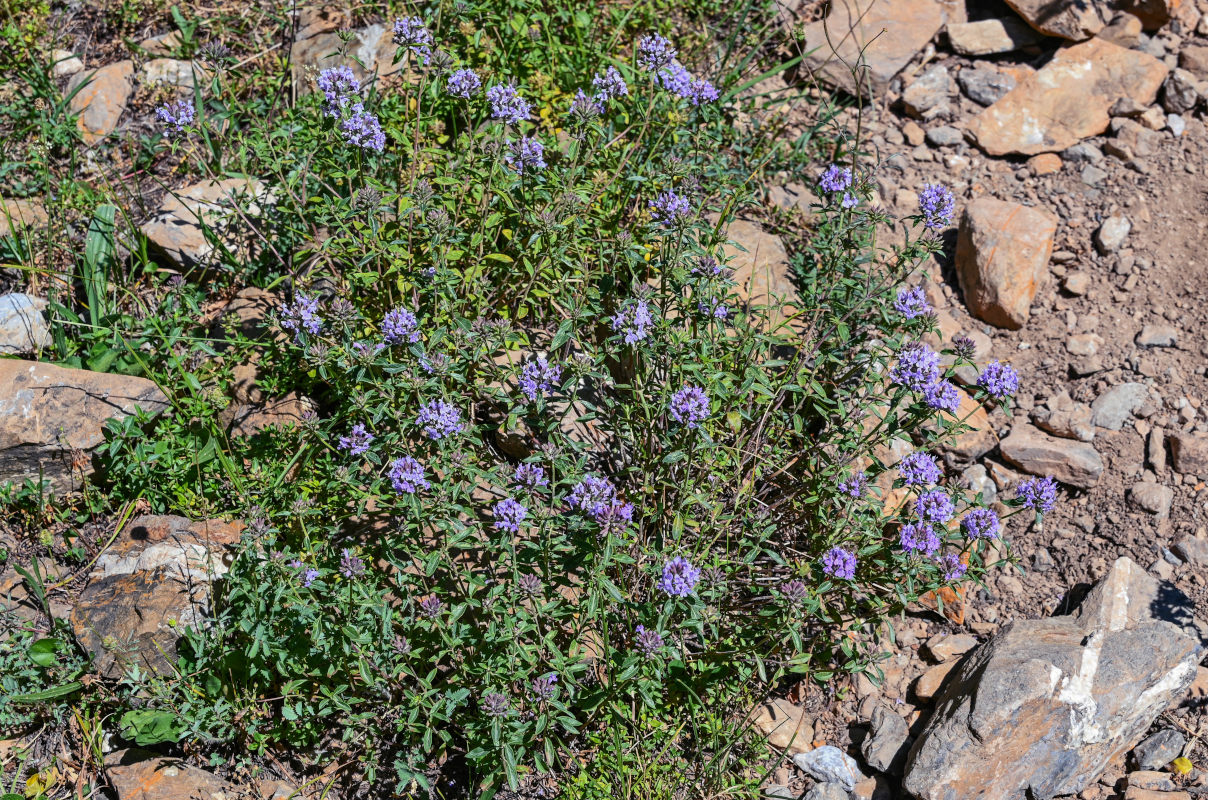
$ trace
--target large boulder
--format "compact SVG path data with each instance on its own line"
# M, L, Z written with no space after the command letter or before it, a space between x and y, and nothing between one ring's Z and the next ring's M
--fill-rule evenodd
M85 143L90 145L96 143L115 130L122 114L126 108L133 90L134 65L131 60L122 60L93 71L79 73L68 83L68 91L73 93L69 105L72 113L79 115L77 125Z
M1051 436L1027 423L1019 423L1012 428L1011 433L999 443L1002 456L1010 464L1025 472L1038 476L1051 475L1062 483L1081 489L1090 489L1096 484L1104 469L1104 463L1095 448L1088 443Z
M176 758L165 758L156 753L136 748L129 748L110 753L104 758L105 771L119 800L233 800L237 797L249 796L235 786L207 771L191 766Z
M45 477L59 490L72 488L74 476L92 472L90 459L75 457L95 449L104 439L104 427L107 419L131 416L138 407L149 413L158 413L168 406L167 398L152 381L135 377L65 368L45 363L20 360L0 360L0 483Z
M1143 107L1153 103L1169 69L1163 62L1145 53L1126 49L1106 41L1095 39L1060 50L1040 71L1022 77L1015 88L971 120L968 129L982 148L991 155L1021 154L1028 155L1065 150L1085 138L1103 133L1109 126L1112 106L1120 99L1128 99Z
M6 236L13 235L26 228L44 225L48 219L48 214L42 201L38 199L6 199L0 198L0 236Z
M167 196L156 213L140 228L153 247L178 269L208 265L220 255L220 249L225 249L237 258L245 258L256 245L257 239L247 231L246 220L260 215L264 206L272 203L269 191L260 181L244 178L229 178L220 180L208 180L187 186Z
M1057 220L1042 211L1016 203L983 197L966 205L962 213L957 240L956 264L959 281L969 310L974 316L997 327L1018 330L1028 321L1032 301L1048 274L1048 263L1052 253Z
M1195 679L1203 642L1188 599L1171 584L1157 581L1132 561L1121 557L1106 578L1091 591L1075 615L1014 622L972 653L957 670L910 753L903 787L920 800L1017 800L1026 796L1041 799L1079 793L1136 743L1157 716L1181 697Z
M786 248L779 237L764 230L758 222L738 219L732 221L726 231L728 240L723 249L726 266L733 271L737 296L751 307L770 306L769 313L772 323L778 323L795 312L796 291L791 276L791 268Z

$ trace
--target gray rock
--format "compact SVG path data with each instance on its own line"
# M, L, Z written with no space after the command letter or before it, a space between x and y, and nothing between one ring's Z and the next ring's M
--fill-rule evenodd
M147 61L139 71L139 81L145 86L166 85L184 89L192 89L195 83L195 77L204 77L199 67L191 61L167 58L159 58Z
M1001 441L1000 448L1003 458L1010 464L1030 474L1040 476L1051 475L1060 482L1082 489L1089 489L1096 484L1104 468L1103 461L1092 445L1085 443L1051 436L1030 425L1022 423L1015 426L1008 437Z
M21 355L35 352L50 345L51 341L50 332L43 314L46 304L44 300L23 294L14 293L0 296L0 353Z
M1019 48L1038 42L1042 37L1019 18L1009 18L989 19L965 23L949 22L947 29L949 42L955 52L967 56L978 56L1010 52Z
M1128 749L1163 711L1182 696L1195 678L1202 647L1191 602L1171 584L1157 581L1128 558L1119 559L1074 615L1014 622L971 655L953 675L910 754L903 787L920 800L1014 800L1076 794L1095 782L1116 755Z
M1109 177L1106 171L1092 164L1087 164L1080 173L1080 178L1083 183L1089 186L1097 186Z
M1102 253L1106 254L1118 250L1127 238L1131 229L1131 223L1128 218L1122 215L1113 215L1103 221L1094 236L1095 247Z
M1196 538L1192 536L1186 536L1173 546L1174 553L1181 559L1190 564L1201 566L1208 566L1208 540Z
M902 101L907 111L911 116L920 117L929 116L927 113L946 104L953 89L952 79L946 66L936 65L927 70L906 88L902 95Z
M1066 149L1062 154L1063 159L1075 163L1100 163L1105 157L1101 150L1093 144L1083 142L1074 145Z
M407 59L403 57L397 64L393 60L397 47L393 44L390 26L380 23L350 30L351 37L345 45L338 30L327 31L296 41L290 51L292 75L296 91L300 94L307 93L314 88L308 77L310 68L316 71L338 66L346 66L352 70L356 79L362 83L397 72L405 66Z
M1167 129L1171 131L1172 135L1180 138L1186 129L1186 122L1184 118L1177 114L1169 114L1166 121L1167 125Z
M820 783L835 783L840 785L847 791L851 791L857 783L867 777L861 771L856 761L834 746L826 745L804 753L798 753L793 756L794 763L809 776Z
M1141 482L1133 486L1129 492L1129 500L1135 507L1160 517L1167 517L1173 501L1174 493L1170 487L1151 482Z
M1174 327L1166 325L1145 325L1136 338L1136 343L1141 346L1150 347L1172 347L1176 345L1178 334Z
M993 69L980 67L962 69L957 75L957 81L961 89L967 97L982 105L989 106L1015 88L1017 81L1010 75Z
M830 782L818 783L808 791L804 796L804 800L849 800L850 796L848 791L841 784Z
M1132 755L1138 768L1142 770L1158 770L1180 756L1186 744L1186 739L1177 731L1173 729L1164 729L1147 738L1134 748Z
M1113 387L1095 400L1092 404L1092 421L1096 426L1115 431L1119 431L1132 414L1144 404L1149 395L1149 388L1142 383L1128 382Z
M934 147L944 147L957 146L963 142L963 135L961 131L954 127L945 125L929 129L926 133L926 141Z
M1163 85L1162 106L1168 113L1179 114L1184 114L1193 110L1199 101L1200 94L1197 80L1189 71L1182 69L1174 69L1168 75Z
M902 717L883 706L879 706L873 711L869 733L862 743L861 752L866 763L877 771L895 774L900 774L912 743L910 739L908 725Z

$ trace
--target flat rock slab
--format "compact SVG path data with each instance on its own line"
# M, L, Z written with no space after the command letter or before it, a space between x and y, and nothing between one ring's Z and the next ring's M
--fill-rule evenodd
M49 346L51 342L50 332L43 313L46 306L45 300L18 293L0 295L0 354L15 355L29 354Z
M982 197L966 205L962 213L958 234L956 257L957 273L967 306L974 316L999 328L1018 330L1028 321L1032 302L1040 286L1047 279L1057 224L1057 219L1039 210L1016 203Z
M116 792L118 800L233 800L244 795L239 788L211 773L186 764L178 759L163 757L155 753L135 748L112 752L105 757L105 771Z
M152 381L135 377L65 368L45 363L20 360L0 360L0 482L36 479L42 473L57 489L71 488L74 475L91 473L90 459L72 459L75 451L86 453L101 444L106 420L132 415L138 407L154 415L168 406L167 398Z
M726 229L727 240L723 250L727 268L732 269L738 297L751 306L770 306L769 314L772 322L777 323L796 312L796 290L791 278L791 267L785 246L779 237L765 231L758 222L736 219Z
M1075 41L1081 41L1096 35L1109 24L1113 12L1106 4L1095 0L1079 0L1075 2L1054 2L1050 0L1007 0L1007 4L1014 10L1034 29L1043 34Z
M131 521L114 543L97 558L91 574L94 579L170 567L174 578L184 581L207 581L226 573L225 547L238 543L243 527L242 523L217 520L195 521L172 515L143 515Z
M1051 475L1060 482L1081 489L1091 489L1097 482L1104 469L1103 461L1092 445L1083 442L1053 437L1028 424L1016 424L1009 436L1001 441L1000 448L1004 459L1013 466L1030 474L1040 476Z
M81 87L71 98L69 106L72 113L79 115L77 125L86 144L94 144L115 130L133 91L134 66L132 61L124 60L102 67L98 70L79 73L68 84L69 93Z
M15 234L25 228L43 225L47 222L48 216L43 203L36 199L0 199L0 236L7 236Z
M245 220L259 216L262 205L271 202L270 194L261 182L244 178L228 178L216 181L204 181L190 185L168 195L154 216L140 227L142 232L157 251L179 268L207 265L218 256L219 244L236 257L246 257L256 242L246 229Z
M903 787L920 800L1016 800L1025 796L1043 799L1079 793L1136 743L1155 718L1184 694L1195 678L1202 648L1191 602L1170 583L1157 581L1131 560L1121 557L1106 578L1090 592L1076 615L1014 622L976 650L957 669L911 751Z
M968 128L980 147L992 155L1021 154L1028 155L1065 150L1085 138L1103 133L1109 126L1111 108L1118 99L1127 98L1144 107L1153 103L1168 71L1164 62L1139 51L1126 49L1105 41L1095 39L1060 50L1050 62L1034 74L1024 76L1013 90L974 117Z

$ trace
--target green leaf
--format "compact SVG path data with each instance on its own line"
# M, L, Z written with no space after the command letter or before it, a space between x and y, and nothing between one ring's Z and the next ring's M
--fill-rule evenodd
M55 638L39 639L30 645L27 651L32 661L40 667L49 667L54 664L57 659L57 653L63 646L62 640Z
M124 713L120 720L121 735L141 746L148 746L162 743L179 741L187 729L186 725L176 715L164 710L146 709L136 709Z
M72 694L83 686L82 682L74 681L70 683L33 693L14 695L9 698L13 703L24 704L38 703Z

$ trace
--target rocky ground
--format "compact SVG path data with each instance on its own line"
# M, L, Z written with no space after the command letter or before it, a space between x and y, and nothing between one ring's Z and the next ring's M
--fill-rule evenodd
M838 3L824 23L814 4L782 9L785 21L814 51L796 79L823 92L835 87L864 98L860 121L876 201L897 214L911 213L921 184L943 182L958 192L958 224L945 233L946 251L921 277L945 342L962 332L976 342L978 361L1008 361L1023 377L1014 409L976 410L973 431L947 453L948 466L988 497L1008 497L1022 476L1054 474L1062 484L1060 504L1041 526L1013 522L1001 553L1019 562L948 601L945 614L920 608L902 621L880 678L861 677L823 691L798 687L756 710L756 721L786 757L767 785L769 796L827 798L1077 797L1181 800L1208 793L1208 671L1194 617L1208 620L1208 303L1208 260L1203 251L1208 158L1208 6L1153 0L1128 8L1095 3L994 5L928 0L878 0L862 18ZM132 656L151 669L171 637L165 620L185 618L198 601L197 586L221 570L221 548L238 538L227 525L140 517L85 574L56 575L73 594L54 598L109 675L128 667L97 639L97 631L139 642ZM116 377L0 361L0 478L23 477L39 466L65 488L82 462L68 458L98 445L102 420L115 409L89 406L88 397L117 395L119 412L164 402L152 384ZM145 60L105 61L106 49L94 47L87 64L68 51L55 71L66 92L89 74L93 82L72 100L87 141L150 122L129 110L137 98L190 85L193 69L160 37L144 41ZM184 184L157 209L158 195L138 218L144 235L172 263L204 260L208 244L194 218L262 195L255 183ZM799 224L807 176L789 176L768 187L765 229L751 223L730 232L754 253L748 268L783 259L776 226ZM10 293L0 298L0 352L27 356L49 343L41 298ZM329 51L343 16L313 13L301 19L292 52L297 70ZM107 759L109 778L124 799L165 764L122 750ZM220 780L197 768L174 766L169 797L223 789ZM47 219L38 203L6 201L0 232ZM869 44L856 77L834 57L824 25L844 62L855 63L861 35L839 43L833 28L854 26ZM253 323L270 299L242 294L226 309ZM74 386L80 395L39 401L33 389L46 382ZM10 570L0 575L0 590L22 599L21 581ZM357 35L372 52L386 30L368 26ZM855 131L856 109L841 113L838 126Z

